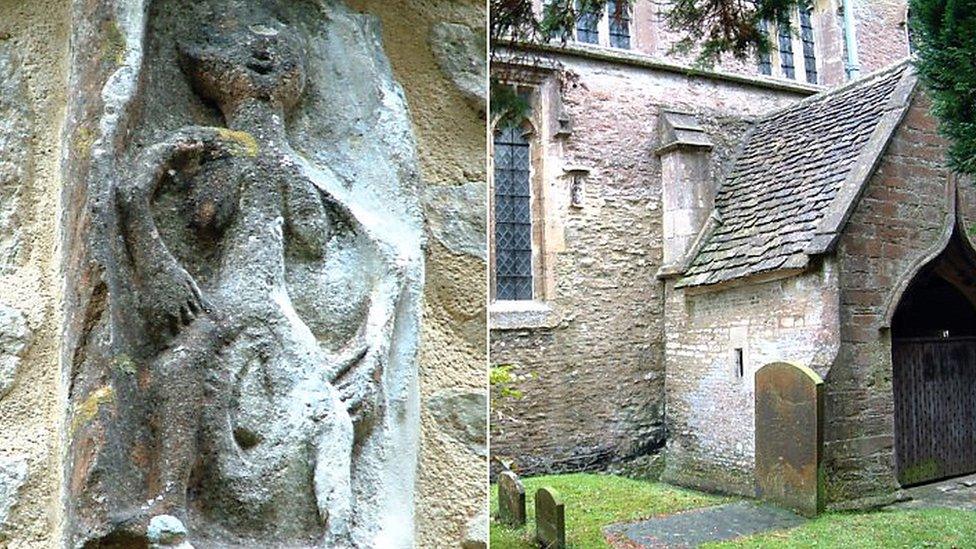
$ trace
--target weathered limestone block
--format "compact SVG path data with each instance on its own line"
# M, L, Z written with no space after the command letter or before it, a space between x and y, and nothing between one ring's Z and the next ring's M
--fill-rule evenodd
M7 538L6 526L12 509L17 503L19 491L27 480L28 470L27 459L15 457L13 458L0 458L0 542Z
M65 356L71 383L70 453L67 462L68 537L70 546L166 546L413 547L414 485L419 432L417 353L423 274L422 197L412 130L401 89L393 80L373 18L351 13L340 1L310 2L211 0L189 4L176 0L89 0L76 12L70 112L69 203L89 205L66 216L69 275ZM89 140L77 140L86 128L99 128Z
M432 26L429 43L439 66L444 73L461 92L472 108L483 114L486 109L487 88L486 65L486 38L482 30L476 30L464 25L446 22L442 22Z
M21 312L5 304L0 303L0 400L12 389L31 335L31 331L25 318Z
M22 244L20 219L21 195L30 171L29 152L31 128L26 87L17 57L13 51L14 43L0 40L0 273L13 269Z
M470 519L467 525L464 539L461 545L462 549L487 549L489 536L487 511L483 510Z
M463 442L474 452L480 456L487 456L487 395L483 392L458 389L447 389L434 394L427 403L427 407L438 421L443 430Z
M766 365L757 371L755 377L755 435L756 489L757 497L795 510L807 516L816 516L823 508L824 487L821 468L823 452L823 382L819 375L807 367L780 362Z
M470 182L456 186L429 186L425 192L424 203L428 224L434 237L449 250L454 253L468 255L487 260L487 250L485 238L487 224L486 217L487 188L483 182Z

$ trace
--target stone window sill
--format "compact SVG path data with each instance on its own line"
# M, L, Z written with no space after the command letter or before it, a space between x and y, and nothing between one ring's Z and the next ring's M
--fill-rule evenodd
M489 325L491 330L509 330L539 328L550 328L559 324L559 316L552 306L546 302L525 300L523 301L494 301L489 306Z

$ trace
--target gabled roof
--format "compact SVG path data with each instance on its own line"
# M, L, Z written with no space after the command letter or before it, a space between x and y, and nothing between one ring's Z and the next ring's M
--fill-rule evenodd
M743 147L715 197L715 210L718 220L699 239L700 244L678 286L711 285L765 272L806 268L810 256L831 250L896 128L907 111L916 80L908 60L834 90L812 96L761 118L745 137Z

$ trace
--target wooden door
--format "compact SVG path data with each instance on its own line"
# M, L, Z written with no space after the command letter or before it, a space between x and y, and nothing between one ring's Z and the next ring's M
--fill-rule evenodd
M895 339L892 346L895 419L896 468L899 482L904 486L917 484L969 473L976 471L976 337L950 337L946 338L915 338Z

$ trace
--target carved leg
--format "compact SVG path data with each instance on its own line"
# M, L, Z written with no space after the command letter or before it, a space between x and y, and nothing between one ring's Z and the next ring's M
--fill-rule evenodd
M190 474L197 455L197 445L203 396L203 370L213 358L213 325L208 319L201 319L183 331L161 355L152 363L150 371L154 406L151 423L154 427L156 454L155 474L149 488L155 492L152 515L166 513L185 520L186 494Z
M350 535L353 502L351 480L353 440L353 423L344 405L336 394L333 399L332 409L322 418L315 465L314 486L320 516L327 526L327 547L350 547Z

